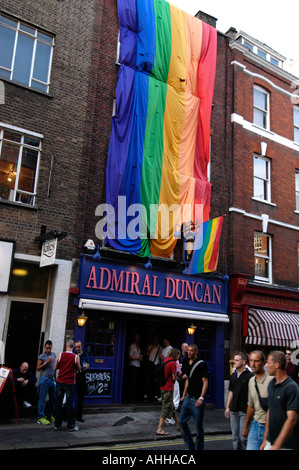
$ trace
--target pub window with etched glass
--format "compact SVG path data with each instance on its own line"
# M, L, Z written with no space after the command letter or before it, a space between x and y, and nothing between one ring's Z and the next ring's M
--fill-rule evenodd
M50 75L54 43L54 36L35 27L8 16L0 14L0 77L45 93L49 93Z
M0 200L4 200L12 202L34 205L35 201L39 165L41 148L41 140L33 135L20 133L13 130L0 128Z
M254 276L255 280L271 283L272 281L272 270L271 237L266 234L258 232L254 232Z

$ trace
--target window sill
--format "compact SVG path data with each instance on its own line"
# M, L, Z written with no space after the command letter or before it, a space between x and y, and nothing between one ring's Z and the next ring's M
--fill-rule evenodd
M3 199L0 198L0 204L16 207L21 208L33 210L38 210L38 206L36 205L32 205L19 202L10 201Z
M295 215L296 214L299 214L299 210L294 210Z
M40 90L30 87L18 82L5 78L0 76L0 81L25 89L44 96L49 98L53 98L53 95L50 93L44 92Z
M254 278L254 282L259 284L263 284L270 285L272 284L271 280L267 279L262 279Z
M276 204L272 203L268 201L264 200L254 197L250 198L255 201L263 203L269 205L273 207L276 207Z
M256 125L258 124L252 123L252 126L258 129L270 134L271 135L275 135L275 133L266 128Z

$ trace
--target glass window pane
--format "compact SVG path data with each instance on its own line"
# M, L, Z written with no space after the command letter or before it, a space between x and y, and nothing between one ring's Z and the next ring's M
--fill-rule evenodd
M48 75L50 60L51 48L52 47L48 45L38 41L37 43L36 50L35 61L33 73L33 78L42 81L46 83L48 82Z
M40 275L40 269L38 265L15 261L13 265L12 275L11 290L11 294L12 296L40 298L47 298L47 293L49 274L49 268L43 268L43 276Z
M11 141L20 143L21 141L21 135L19 134L9 130L5 130L4 133L3 138Z
M33 193L35 184L35 177L37 165L38 156L38 152L32 149L24 148L23 150L21 167L20 172L18 184L18 189L21 190Z
M20 30L21 30L30 34L34 36L35 36L35 29L24 24L20 23Z
M279 66L279 61L271 57L270 58L270 62L275 65L278 66Z
M296 209L298 212L299 208L299 192L296 192Z
M36 137L25 136L24 139L24 144L31 145L29 146L39 147L40 145L40 140L35 138Z
M298 127L299 127L299 108L294 107L294 125Z
M245 41L244 42L244 46L245 46L252 51L253 51L253 46Z
M268 177L267 165L267 161L261 158L255 157L254 160L254 176L261 177L259 178L267 179Z
M265 192L264 181L256 178L254 178L254 197L264 200L265 200Z
M266 59L267 56L266 55L263 51L259 50L258 51L258 55L263 58Z
M299 128L294 128L294 141L297 143L299 143Z
M11 69L12 61L14 46L15 36L16 32L4 26L0 26L0 66L6 68Z
M265 278L269 278L269 262L267 259L255 257L255 265L254 263L255 271L255 276L263 277Z
M260 90L255 88L254 91L254 106L266 111L267 107L267 97L266 93L265 93Z
M269 240L267 236L260 233L255 233L254 236L254 244L255 254L264 255L262 256L267 256L269 255L268 248L269 244L268 243Z
M296 191L298 191L299 193L299 172L296 172L295 175L295 179Z
M13 79L17 81L26 85L29 85L30 74L32 58L34 39L28 36L19 33L18 37L16 54L13 75Z
M2 15L0 15L0 22L10 26L16 29L17 27L17 22Z
M260 127L265 128L266 128L266 115L264 112L257 109L254 109L254 123Z
M53 44L53 37L44 33L43 33L39 31L37 31L37 36L38 38L43 40L44 41L50 43L48 44Z

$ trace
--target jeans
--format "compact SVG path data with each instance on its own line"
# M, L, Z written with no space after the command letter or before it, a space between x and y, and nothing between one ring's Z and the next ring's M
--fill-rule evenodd
M263 441L265 429L265 425L263 424L258 423L257 421L253 420L251 426L248 437L247 443L246 450L259 450L261 445Z
M203 421L205 406L205 402L199 407L194 406L197 399L186 396L182 404L180 412L179 421L180 426L186 446L188 450L204 450L204 434ZM188 421L192 415L194 419L196 428L196 439L194 444L194 442L188 425Z
M46 405L47 395L49 395L49 408L47 411L47 416L49 417L53 415L53 411L55 406L55 383L52 377L46 375L42 375L39 380L39 387L38 410L38 417L39 419L45 416L45 409Z
M62 425L63 420L62 407L63 399L65 393L66 397L66 408L67 428L71 429L75 427L75 410L74 401L76 389L76 384L65 384L60 382L56 382L56 395L55 418L55 427L59 429Z
M246 414L245 412L238 411L232 412L234 411L230 411L230 422L232 433L233 450L245 450L246 448L246 439L242 435L245 422Z

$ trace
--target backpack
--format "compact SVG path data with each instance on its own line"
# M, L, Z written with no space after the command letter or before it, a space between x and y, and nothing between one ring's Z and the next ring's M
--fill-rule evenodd
M174 361L172 358L170 361L164 362L164 361L156 366L155 370L155 374L156 380L159 386L161 387L165 385L167 381L167 380L171 374L171 372L168 377L165 377L165 365L170 362Z

